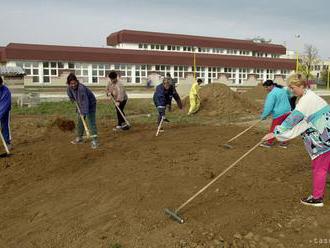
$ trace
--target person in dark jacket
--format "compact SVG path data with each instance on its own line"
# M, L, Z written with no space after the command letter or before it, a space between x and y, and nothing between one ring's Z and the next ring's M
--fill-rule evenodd
M165 116L166 108L167 105L171 105L172 98L174 98L179 108L182 109L182 103L180 97L177 92L174 86L173 86L168 78L163 78L163 83L158 85L153 96L153 100L159 114L158 119L158 125L163 117L164 121L168 121Z
M72 73L70 73L67 78L67 83L68 87L67 89L67 93L71 101L77 103L79 107L81 113L83 117L87 121L91 135L92 140L91 142L91 146L94 150L98 146L97 139L96 115L96 99L94 95L91 90L84 85L78 81L77 77ZM77 110L78 115L77 122L77 136L75 140L70 143L79 144L83 143L83 139L84 129L82 121L78 109Z
M11 93L9 89L3 84L3 80L0 76L0 118L1 132L3 136L9 150L11 149L11 143L10 124L10 120L11 100Z

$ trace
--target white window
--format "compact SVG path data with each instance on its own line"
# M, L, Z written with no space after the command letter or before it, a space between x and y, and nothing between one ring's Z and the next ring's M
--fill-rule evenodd
M155 71L162 76L165 77L167 73L170 73L170 66L168 65L155 65Z
M263 69L254 69L254 73L258 74L257 75L257 78L263 80Z
M102 78L104 78L108 76L110 72L110 65L108 64L93 64L92 67L92 83L99 83L99 79Z
M46 83L51 83L51 78L60 76L58 70L64 68L64 63L60 62L57 62L51 61L49 62L43 62L43 82Z
M221 68L219 67L209 67L208 70L208 76L209 82L212 82L218 78L219 78L221 72Z
M115 70L119 73L120 77L124 78L125 80L126 78L127 83L131 83L132 81L132 65L126 64L115 64L114 67Z
M239 84L242 84L244 80L247 80L247 71L249 71L245 68L240 68L239 71Z
M135 68L135 81L136 83L140 83L144 80L143 79L147 80L148 72L148 66L146 65L136 65Z
M205 80L205 67L198 67L197 65L196 70L196 78L202 78L204 82Z
M89 77L88 68L88 64L82 63L74 63L74 66L75 74L79 79L83 83L89 83Z
M229 80L230 79L235 79L235 75L236 73L235 68L224 68L224 72L230 74Z
M174 66L174 78L178 80L179 83L180 79L186 78L185 77L185 73L188 72L188 66Z
M32 76L32 82L36 83L40 83L39 67L39 63L37 62L16 62L16 66L23 68L27 76Z
M266 78L269 79L273 80L274 78L274 70L268 69L267 68L266 74Z

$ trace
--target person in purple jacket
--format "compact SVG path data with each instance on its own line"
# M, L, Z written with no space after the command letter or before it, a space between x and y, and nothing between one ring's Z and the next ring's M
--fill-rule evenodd
M96 99L94 95L91 90L81 83L78 80L74 73L70 73L67 78L67 83L68 87L67 89L67 93L71 101L77 103L79 107L81 113L83 117L87 121L91 135L92 140L91 143L91 147L95 150L98 146L97 138L96 115ZM78 109L77 111L78 115L77 122L77 136L75 140L70 143L74 144L79 144L83 143L83 139L84 129L82 121Z
M9 89L3 84L3 80L0 76L0 118L1 132L3 136L9 150L11 149L11 143L10 124L10 120L11 100L11 93Z

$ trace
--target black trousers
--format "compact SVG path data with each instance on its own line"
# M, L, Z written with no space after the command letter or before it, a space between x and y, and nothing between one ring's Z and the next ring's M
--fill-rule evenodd
M125 121L118 109L117 107L116 109L118 122L118 126L123 126L121 125L125 123ZM124 112L124 108L127 102L127 100L123 100L125 101L120 102L119 106L118 106L121 111L122 112L124 116L126 116Z

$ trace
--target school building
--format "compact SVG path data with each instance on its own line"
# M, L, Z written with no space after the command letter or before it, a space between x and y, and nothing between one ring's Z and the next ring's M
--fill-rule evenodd
M192 77L194 69L194 56L196 63L196 77L201 78L208 83L218 82L237 85L254 84L268 79L283 80L295 69L295 60L281 57L286 55L286 48L282 45L255 42L251 40L246 40L210 37L176 34L127 30L122 30L111 34L106 38L107 48L92 47L25 44L11 43L4 47L0 47L0 65L11 67L14 66L23 68L26 76L22 77L24 87L31 88L48 88L65 87L65 83L68 73L74 72L83 83L93 87L104 87L107 81L107 75L112 70L117 70L125 84L133 86L146 85L148 80L156 84L159 79L169 73L179 83L184 83L186 79Z

